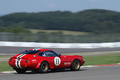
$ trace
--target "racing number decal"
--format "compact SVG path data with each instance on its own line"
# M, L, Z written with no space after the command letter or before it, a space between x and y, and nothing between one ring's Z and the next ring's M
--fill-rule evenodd
M54 64L57 66L59 66L61 62L61 59L59 57L55 57L54 60Z

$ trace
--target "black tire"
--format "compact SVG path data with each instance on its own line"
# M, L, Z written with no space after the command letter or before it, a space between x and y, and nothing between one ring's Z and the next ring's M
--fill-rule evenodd
M75 59L72 64L70 68L72 71L76 71L80 70L81 65L80 60L76 59Z
M39 72L42 73L47 73L49 69L49 65L47 61L43 61L40 66L39 68Z
M24 74L26 71L27 70L21 69L15 69L17 73L22 74Z

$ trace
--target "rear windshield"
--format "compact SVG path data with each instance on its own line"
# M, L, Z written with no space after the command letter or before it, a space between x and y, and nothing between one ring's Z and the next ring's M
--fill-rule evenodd
M19 53L22 54L34 54L39 52L41 51L33 50L27 51L26 49L26 51Z

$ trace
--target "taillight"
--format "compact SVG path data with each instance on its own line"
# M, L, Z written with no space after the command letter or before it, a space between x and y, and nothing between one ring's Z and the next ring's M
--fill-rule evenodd
M31 62L27 59L27 60L24 61L27 63Z
M12 62L12 59L9 59L9 62Z

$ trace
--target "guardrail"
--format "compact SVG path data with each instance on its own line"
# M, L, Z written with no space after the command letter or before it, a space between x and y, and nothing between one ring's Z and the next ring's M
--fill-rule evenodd
M53 33L55 34L50 33L52 34L46 33L39 33L35 34L29 33L0 33L0 41L5 41L20 42L39 42L54 43L96 43L111 42L120 42L120 34L90 34L84 35L86 34L78 35L73 35L57 34Z
M17 47L31 47L46 48L107 48L105 47L111 48L120 47L120 42L116 42L106 43L44 43L30 42L12 42L0 41L0 46L4 46Z

